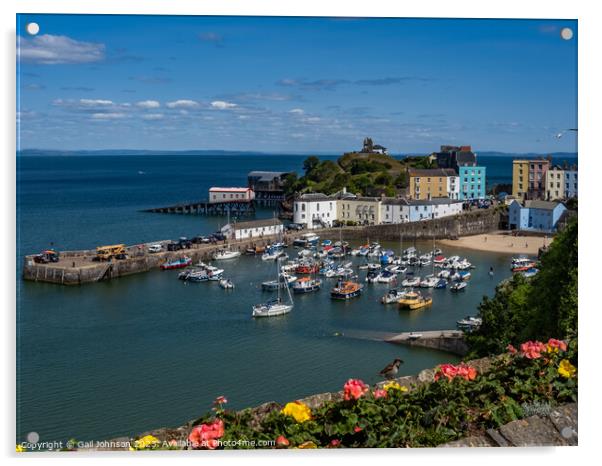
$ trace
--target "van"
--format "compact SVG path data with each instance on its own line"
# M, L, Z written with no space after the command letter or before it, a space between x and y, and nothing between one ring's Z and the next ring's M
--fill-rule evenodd
M148 252L151 253L156 253L161 252L163 248L161 244L153 244L148 247Z

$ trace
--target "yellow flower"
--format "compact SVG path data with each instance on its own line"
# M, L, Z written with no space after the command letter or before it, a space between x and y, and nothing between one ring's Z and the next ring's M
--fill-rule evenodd
M565 359L560 362L558 370L559 375L560 375L565 378L571 378L575 376L577 372L577 371L576 367L571 364L569 360Z
M311 419L311 409L306 405L298 401L288 402L281 412L286 415L292 416L298 423L301 423Z
M139 439L134 442L134 448L135 450L139 450L146 449L150 447L151 448L161 443L160 442L156 437L155 437L151 435L147 435Z
M394 381L392 381L385 384L383 388L388 392L390 390L397 390L401 392L405 392L409 391L407 387L403 386L398 383Z
M16 446L16 452L25 452L26 450L22 445L18 444Z
M316 449L317 447L317 445L312 441L306 441L298 446L297 448L302 449Z

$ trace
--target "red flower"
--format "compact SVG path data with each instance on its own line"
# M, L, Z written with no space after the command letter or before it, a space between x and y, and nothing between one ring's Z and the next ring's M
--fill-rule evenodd
M436 381L440 379L444 375L448 380L452 380L456 377L460 377L466 380L473 380L477 377L477 372L475 368L464 363L462 363L456 366L451 364L444 364L440 365L434 377Z
M354 432L357 433L363 430L361 427L357 426L354 427Z
M546 345L538 341L532 342L534 341L528 341L520 345L521 351L524 357L531 359L537 359L541 357L541 353L546 350Z
M276 442L277 447L288 447L290 444L289 440L285 437L283 435L279 435L281 436L277 437Z
M506 348L509 353L513 354L517 353L517 351L515 347L511 344L508 344L508 346Z
M357 400L367 392L369 388L362 380L356 379L349 379L344 386L344 399L347 400L353 399Z
M217 439L222 437L224 434L224 422L220 419L216 419L211 423L198 425L193 428L188 438L191 443L193 448L202 448L215 449L220 445Z
M333 447L338 447L341 443L341 441L337 439L333 439L332 441L331 439L330 446Z
M567 346L565 342L561 340L550 338L547 344L547 348L549 352L567 351Z

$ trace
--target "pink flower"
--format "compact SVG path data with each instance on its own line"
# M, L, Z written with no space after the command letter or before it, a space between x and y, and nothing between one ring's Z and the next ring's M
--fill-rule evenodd
M460 363L459 365L445 364L440 365L434 377L436 381L440 379L443 375L450 381L456 377L460 377L470 381L475 379L477 375L477 371L475 368L464 363Z
M333 447L338 447L341 443L341 441L337 439L333 439L332 441L331 439L330 446Z
M388 393L386 390L378 388L379 389L375 389L373 393L375 399L384 398L386 398Z
M288 447L290 444L289 440L285 437L282 435L280 435L280 436L276 438L276 443L277 447Z
M366 393L370 389L362 380L358 379L349 379L344 386L344 400L358 399Z
M541 352L546 351L546 345L538 341L532 342L534 341L529 341L522 343L520 348L523 356L529 359L537 359L541 357Z
M354 427L354 432L357 433L363 430L361 427L357 426Z
M217 439L222 437L224 434L224 422L220 419L216 419L211 423L198 425L193 428L188 438L191 443L193 448L202 448L215 449L220 445Z
M219 404L219 405L228 403L228 401L226 397L224 396L219 396L214 400L214 404Z
M550 338L547 344L547 348L548 352L552 352L555 353L559 351L565 351L567 350L567 346L565 342L557 339Z
M511 344L508 344L508 346L506 348L509 353L513 354L517 353L517 351L515 347Z
M451 364L443 364L441 365L440 365L435 375L435 379L437 382L442 375L446 377L448 380L452 380L457 374L457 367Z

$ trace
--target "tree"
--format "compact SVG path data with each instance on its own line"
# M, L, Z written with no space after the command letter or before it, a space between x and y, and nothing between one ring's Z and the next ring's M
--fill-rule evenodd
M310 156L304 161L303 166L303 171L304 169L306 175L308 175L308 173L312 171L319 165L320 161L318 157L314 156Z
M518 345L526 340L539 340L544 341L550 338L576 338L578 318L578 229L577 220L573 219L564 230L558 234L546 252L542 254L539 274L530 279L526 279L519 274L497 286L494 298L485 297L479 306L479 315L483 321L479 329L467 335L466 340L470 349L470 356L484 356L503 352L508 344Z

